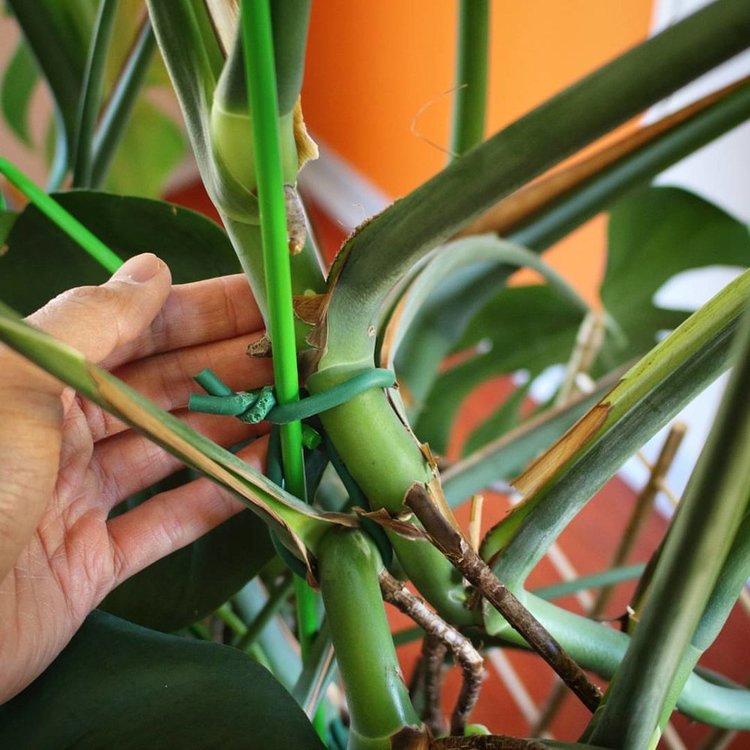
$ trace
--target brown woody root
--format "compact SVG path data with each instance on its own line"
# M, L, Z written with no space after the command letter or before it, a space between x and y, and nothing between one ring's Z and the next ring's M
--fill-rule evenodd
M432 740L430 744L430 750L548 750L547 746L538 741L494 735L491 736L448 737Z
M601 701L601 691L589 681L584 672L534 616L526 609L512 592L500 582L489 567L471 547L462 534L453 527L433 501L426 487L416 482L406 495L405 504L414 512L436 545L471 584L477 588L481 593L528 643L548 663L588 709L593 712Z
M426 709L423 718L434 733L442 733L443 718L440 709L440 691L442 684L442 662L448 648L462 669L463 679L462 689L451 717L451 734L461 735L478 698L483 674L483 659L470 641L427 607L424 601L414 595L386 571L380 573L380 584L384 599L398 608L424 629L426 634L421 666L426 694Z

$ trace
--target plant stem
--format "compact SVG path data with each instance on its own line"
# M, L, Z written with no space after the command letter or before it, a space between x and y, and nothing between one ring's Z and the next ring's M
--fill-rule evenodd
M349 704L353 741L350 747L365 747L379 750L392 747L391 737L405 727L420 728L420 722L411 704L403 681L384 609L378 578L382 563L372 542L359 531L333 529L323 538L318 554L319 581L337 661Z
M150 21L146 17L139 32L135 43L125 63L111 95L105 107L94 139L92 165L91 185L98 188L104 180L117 146L124 132L137 97L151 62L156 45L155 36Z
M461 0L459 6L459 24L457 58L456 84L451 151L454 157L459 156L483 140L485 125L487 93L489 20L489 0Z
M269 3L258 0L243 0L241 8L241 30L243 38L245 67L253 145L256 158L257 190L260 211L263 254L269 313L268 327L274 351L273 364L277 401L282 404L299 401L299 381L286 222L278 123L278 110ZM281 443L284 472L287 489L303 501L306 495L302 443L301 421L294 421L281 426ZM307 658L318 626L315 596L302 580L296 580L299 637L303 661ZM318 718L318 731L322 729Z
M392 604L422 627L426 633L423 648L423 662L427 715L422 717L428 720L433 731L442 725L442 714L440 710L440 696L442 664L445 653L449 649L461 667L463 675L463 684L451 720L451 734L462 734L469 716L478 698L483 672L483 659L470 640L427 608L424 602L409 591L405 585L383 570L380 574L380 584L384 600Z
M736 363L716 421L681 502L655 572L647 602L627 653L611 684L600 714L596 717L590 737L591 743L632 749L646 747L666 722L692 668L693 657L688 655L695 633L746 511L750 494L750 413L746 396L750 383L750 315L745 315L732 349ZM683 667L687 659L689 666L687 672Z
M577 696L586 707L593 712L597 707L601 698L601 691L591 683L581 669L534 616L525 608L512 592L497 579L488 566L470 546L460 533L442 514L423 485L416 482L407 493L405 503L417 516L438 547L448 559L464 576L523 637L536 652L540 654Z
M73 188L91 187L92 178L92 145L95 125L100 106L106 58L114 23L117 6L116 0L101 0L90 46L80 99L75 141L73 171Z
M536 596L548 600L559 598L582 591L606 586L610 586L637 578L643 573L645 567L642 563L615 569L611 568L601 573L583 576L570 581L565 581L536 589L532 591Z
M14 185L44 214L76 242L109 272L114 273L124 262L107 246L52 198L37 186L17 168L5 159L0 158L0 172Z

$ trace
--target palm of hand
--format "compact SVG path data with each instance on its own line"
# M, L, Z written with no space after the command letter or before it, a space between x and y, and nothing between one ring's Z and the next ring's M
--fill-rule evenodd
M60 424L34 434L35 425L23 425L38 448L33 457L44 485L45 473L54 489L40 502L41 514L9 574L0 583L0 662L5 666L0 681L0 702L15 694L44 669L69 640L88 614L117 584L149 564L197 538L243 507L205 479L161 494L127 513L108 520L109 513L121 500L177 470L179 462L88 401L78 398L68 388L62 395L64 415ZM183 412L191 388L189 374L209 365L228 381L253 387L269 381L267 365L250 365L240 354L261 322L241 277L176 287L169 295L168 277L148 310L143 300L129 300L121 314L140 315L142 319L118 328L117 340L92 356L166 409L174 411L217 442L228 445L248 437L252 429L236 421ZM61 338L53 315L37 322ZM258 443L249 446L245 457L259 463ZM187 332L182 324L188 311L199 321ZM149 284L123 291L137 298ZM68 330L71 316L57 314ZM22 493L18 493L18 514L23 513Z

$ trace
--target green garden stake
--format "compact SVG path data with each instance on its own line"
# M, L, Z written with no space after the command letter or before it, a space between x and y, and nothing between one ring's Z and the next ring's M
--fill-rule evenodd
M123 263L123 260L50 196L37 186L22 172L6 159L0 157L0 171L8 181L21 191L30 201L55 224L81 246L84 250L110 273L117 271Z
M256 158L257 193L260 210L263 257L268 295L268 327L274 351L273 364L277 398L281 404L299 400L299 381L292 300L291 276L287 238L286 216L279 137L278 111L270 7L266 0L242 0L240 18L254 154ZM301 421L294 421L281 427L281 443L284 473L288 491L301 498L306 499ZM304 582L297 579L295 583L301 649L303 660L309 655L318 624L315 594ZM319 710L315 717L315 726L321 738L326 736L324 714Z

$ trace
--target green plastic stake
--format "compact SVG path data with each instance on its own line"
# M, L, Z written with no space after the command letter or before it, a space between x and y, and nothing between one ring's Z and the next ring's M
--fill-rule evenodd
M261 222L261 231L269 313L268 326L274 349L273 363L277 398L281 404L299 401L299 382L292 301L292 292L279 136L277 100L270 9L267 0L243 0L241 7L241 24L253 146L256 163L257 190ZM305 486L301 422L294 421L281 426L282 459L287 490L305 500ZM303 581L295 582L301 647L303 662L308 656L317 627L315 594ZM319 733L324 737L325 729L322 713L318 712L315 723Z
M122 266L123 260L58 203L37 186L22 172L6 159L0 157L0 172L17 188L44 214L63 231L81 246L85 251L108 271L113 273Z

